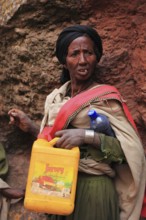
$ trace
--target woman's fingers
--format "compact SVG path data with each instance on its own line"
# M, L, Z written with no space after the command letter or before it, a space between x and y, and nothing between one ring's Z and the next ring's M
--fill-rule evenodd
M9 111L8 116L9 114L10 118L9 124L16 125L18 124L19 118L18 113L15 111Z
M31 125L31 121L27 115L22 111L18 109L11 109L8 113L8 114L10 117L9 125L10 124L15 125L19 127L22 130L26 132L28 131Z
M84 143L84 133L85 133L84 129L67 129L65 130L57 131L55 134L56 137L60 137L56 144L56 146L62 148L66 148L70 149L74 147L74 146L78 146Z

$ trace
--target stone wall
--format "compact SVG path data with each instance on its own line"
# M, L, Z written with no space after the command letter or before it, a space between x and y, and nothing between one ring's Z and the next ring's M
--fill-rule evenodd
M74 24L88 24L97 29L103 40L104 54L100 64L103 70L102 81L116 86L122 93L126 100L136 122L140 128L141 134L146 122L145 99L145 75L146 63L145 48L146 36L145 32L146 20L146 12L145 14L146 5L145 1L119 1L114 0L109 3L105 0L101 1L90 0L70 1L53 1L42 0L38 1L31 1L21 6L11 19L5 26L1 26L0 31L1 36L0 41L1 50L0 51L0 68L1 90L0 98L1 102L0 107L0 114L2 126L6 125L8 132L12 129L8 124L8 120L7 113L10 108L15 107L21 108L28 113L31 117L40 122L43 114L43 106L46 95L55 87L59 85L59 79L61 68L54 54L54 48L56 39L61 30L65 27ZM2 128L1 137L5 142L6 133Z
M43 112L44 102L47 94L55 88L59 86L59 79L61 71L61 67L54 55L54 48L57 37L60 32L64 27L75 24L89 24L97 30L103 39L104 54L100 63L101 69L100 82L107 83L116 86L121 92L129 107L137 125L143 142L144 147L146 147L146 139L145 135L146 125L146 76L145 78L146 66L146 4L145 0L119 0L114 0L110 1L106 0L39 0L30 0L29 3L22 5L10 20L5 25L0 27L0 82L1 86L0 99L0 139L4 144L7 151L10 163L10 174L7 181L14 185L18 185L23 186L25 181L22 170L24 166L28 167L31 145L33 140L26 134L8 124L9 120L7 113L10 108L16 107L23 110L39 124L43 116ZM28 214L21 206L20 216L23 215L23 219L27 219ZM11 220L15 219L16 215L15 207L11 212ZM27 169L24 170L25 178L27 175ZM33 219L39 219L38 215L31 218ZM20 177L16 180L16 176ZM40 219L44 219L41 215Z

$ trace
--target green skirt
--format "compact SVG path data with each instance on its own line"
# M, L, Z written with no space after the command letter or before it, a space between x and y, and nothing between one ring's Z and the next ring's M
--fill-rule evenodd
M119 208L117 194L114 187L113 180L110 178L106 176L99 176L84 174L80 173L78 177L78 181L76 193L75 207L74 211L71 215L67 216L49 215L48 216L48 220L119 220Z

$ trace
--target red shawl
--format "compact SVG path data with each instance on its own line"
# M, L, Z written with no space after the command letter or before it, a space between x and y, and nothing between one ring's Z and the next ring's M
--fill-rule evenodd
M126 104L123 100L119 92L115 87L108 85L104 85L89 90L82 93L72 98L64 104L62 108L60 110L55 120L53 127L48 127L47 125L39 135L38 138L43 138L48 140L49 142L54 136L56 131L58 131L67 128L67 127L69 124L76 116L82 109L89 105L92 101L99 100L104 100L115 99L119 101L122 105L124 112L127 118L134 128L137 130L135 124L131 115Z

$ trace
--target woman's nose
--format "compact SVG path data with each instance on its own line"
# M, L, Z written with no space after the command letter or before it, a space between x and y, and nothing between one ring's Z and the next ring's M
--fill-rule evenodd
M80 54L79 59L79 63L82 63L80 64L85 63L87 62L86 58L84 54Z

